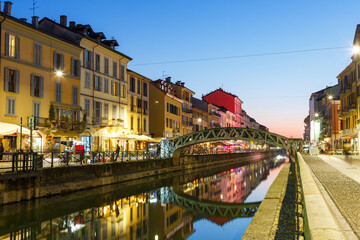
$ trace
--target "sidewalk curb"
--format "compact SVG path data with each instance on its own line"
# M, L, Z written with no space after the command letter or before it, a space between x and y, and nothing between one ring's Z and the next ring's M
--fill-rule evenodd
M312 176L309 168L300 153L297 153L298 161L300 170L301 182L303 193L305 214L304 219L307 219L307 229L310 239L346 239L342 232L341 228L338 224L335 218L331 212L315 181Z

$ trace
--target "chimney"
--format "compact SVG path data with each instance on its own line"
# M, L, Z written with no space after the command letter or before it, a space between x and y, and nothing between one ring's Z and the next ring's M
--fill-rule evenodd
M180 84L183 88L185 83L183 82L182 82Z
M70 21L69 24L70 29L71 28L75 28L76 24L76 22L74 21Z
M4 2L4 13L7 15L11 16L11 14L12 2L8 1Z
M165 79L167 83L171 83L171 77L166 77L166 79Z
M23 22L27 22L27 19L25 18L20 18L19 20Z
M67 16L65 15L61 15L60 18L60 25L61 25L65 27L67 27Z
M36 16L32 16L32 24L34 27L38 27L38 18L40 17Z
M176 81L176 85L180 85L179 86L181 85L181 81Z

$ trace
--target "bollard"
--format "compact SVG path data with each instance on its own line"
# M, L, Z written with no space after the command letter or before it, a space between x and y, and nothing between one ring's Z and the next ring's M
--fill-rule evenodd
M51 168L53 168L54 152L51 152Z

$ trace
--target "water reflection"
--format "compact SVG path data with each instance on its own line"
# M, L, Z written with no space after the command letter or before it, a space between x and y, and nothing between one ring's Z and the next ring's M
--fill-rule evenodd
M232 220L232 218L221 218L217 216L204 215L194 211L189 211L176 205L176 195L169 185L158 189L130 196L103 204L99 203L95 207L84 209L51 219L43 219L39 217L38 221L29 222L22 226L17 226L16 223L11 223L12 229L5 229L0 226L0 239L126 239L130 240L134 239L187 239L191 234L194 239L202 239L196 237L195 231L202 232L200 228L194 230L194 222L206 219L221 226ZM199 200L207 200L219 202L243 203L256 187L269 176L270 170L281 165L284 161L274 158L232 169L210 176L198 178L181 186L181 190L184 194ZM204 225L209 227L209 223Z

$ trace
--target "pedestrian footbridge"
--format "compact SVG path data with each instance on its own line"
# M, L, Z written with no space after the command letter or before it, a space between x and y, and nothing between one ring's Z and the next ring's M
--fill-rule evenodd
M162 155L168 157L179 158L182 149L189 146L200 143L206 142L226 140L242 140L249 141L260 142L281 147L289 151L294 151L302 149L303 139L298 139L288 138L277 134L262 130L245 128L228 127L226 128L221 128L209 129L192 133L175 138L167 140L163 140L161 143L162 151Z

